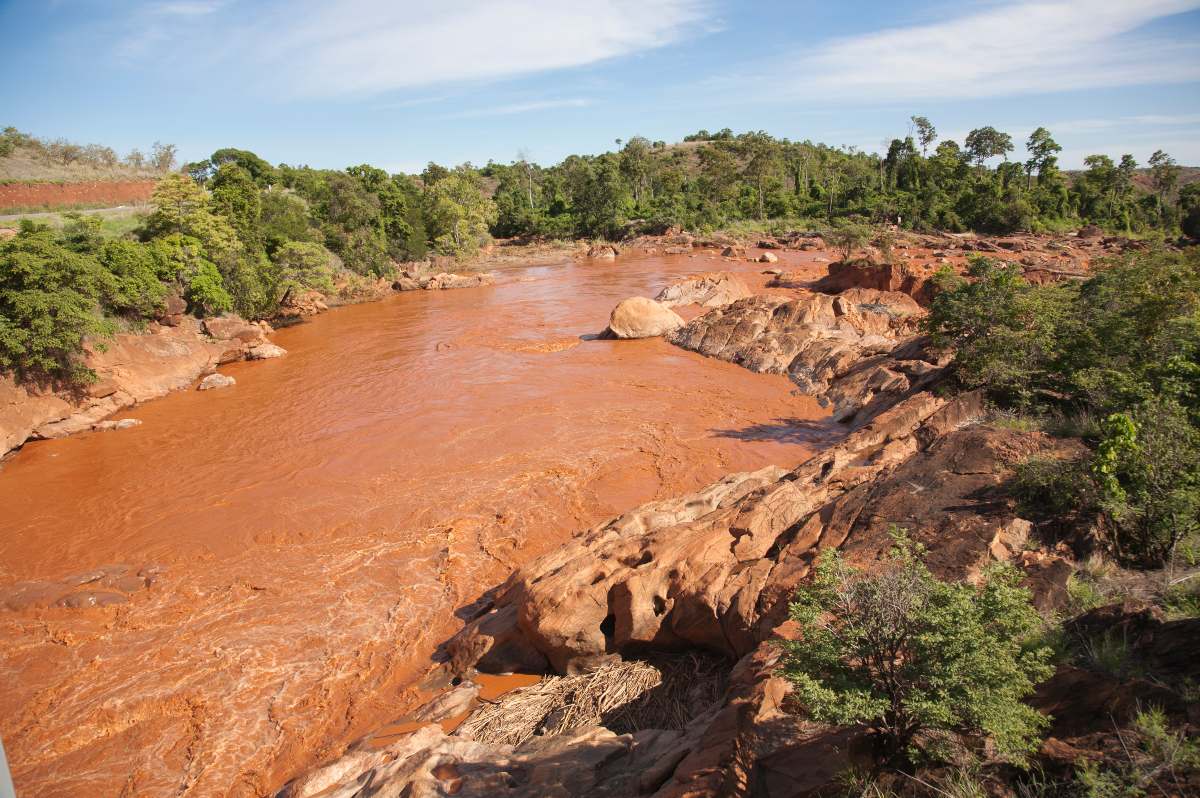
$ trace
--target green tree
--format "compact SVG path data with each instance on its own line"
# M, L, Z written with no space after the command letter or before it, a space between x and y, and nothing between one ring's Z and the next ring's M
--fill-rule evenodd
M1153 399L1130 414L1115 413L1104 422L1105 436L1097 450L1092 466L1101 490L1101 505L1109 524L1113 549L1122 562L1140 567L1159 567L1170 562L1179 543L1200 533L1200 431L1192 426L1183 408L1170 400Z
M1038 127L1031 134L1026 143L1026 149L1029 155L1026 165L1027 174L1031 178L1036 171L1040 178L1056 165L1057 160L1056 155L1062 148L1054 140L1048 130L1043 127Z
M157 262L151 249L135 241L123 240L110 240L103 243L96 255L98 262L112 277L107 281L101 296L106 309L138 319L153 318L164 310L168 289L162 281Z
M92 257L74 252L56 242L51 231L26 225L18 235L0 244L0 369L15 373L19 379L37 381L46 379L85 382L95 377L79 357L85 338L110 336L115 328L98 313L98 298L111 288L111 278Z
M333 280L336 262L335 258L325 247L318 243L290 241L280 247L276 252L273 260L279 275L278 280L280 288L285 291L294 291L313 289L327 293L334 291Z
M896 530L896 544L887 560L867 572L852 569L834 549L822 552L813 581L796 592L790 614L800 627L800 640L786 642L785 676L794 684L796 698L811 716L820 722L866 726L882 738L890 755L915 753L926 733L956 732L990 737L999 755L1019 763L1034 750L1048 719L1021 701L1054 671L1049 664L1051 651L1036 642L1042 621L1031 605L1029 591L1020 586L1021 573L1009 565L997 565L985 571L979 585L944 582L933 576L922 561L922 551Z
M870 241L872 237L872 232L869 227L858 223L850 222L843 222L832 229L826 236L829 242L840 253L843 262L848 262L855 251L863 249Z
M912 116L911 121L917 133L917 140L921 148L921 156L925 157L928 149L937 139L937 131L926 116Z
M1012 151L1013 147L1011 136L1007 133L1003 133L990 126L972 130L965 139L965 149L971 159L981 166L988 159L999 156L1007 157L1007 153Z
M236 163L230 162L221 165L211 180L211 197L210 208L212 212L224 218L234 230L247 253L257 253L264 248L261 201L259 190L250 173Z
M430 224L430 233L437 247L441 252L459 257L468 257L477 253L480 247L489 237L489 226L497 220L496 206L493 200L485 194L477 177L467 169L459 169L438 181L429 192L428 217Z

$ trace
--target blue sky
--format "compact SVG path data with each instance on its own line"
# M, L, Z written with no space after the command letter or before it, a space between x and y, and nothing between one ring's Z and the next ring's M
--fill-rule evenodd
M672 141L701 128L763 129L776 135L878 151L893 136L906 134L911 114L928 115L944 138L961 139L970 128L991 124L1021 140L1037 125L1047 125L1063 147L1062 165L1075 168L1089 153L1132 154L1142 163L1159 147L1186 164L1200 166L1200 0L902 0L855 2L691 0L269 0L0 0L0 122L42 136L108 144L122 152L160 140L176 143L187 161L229 145L254 150L270 161L338 168L366 161L396 171L419 171L425 162L512 161L521 151L546 164L573 152L600 152L633 135Z

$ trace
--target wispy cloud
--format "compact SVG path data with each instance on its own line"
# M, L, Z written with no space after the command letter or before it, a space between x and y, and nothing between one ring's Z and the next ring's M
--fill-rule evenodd
M441 118L450 119L460 119L499 116L515 115L553 109L586 107L592 104L591 100L580 98L522 102L471 109L447 115Z
M225 5L225 0L180 0L175 2L164 2L152 3L147 9L151 14L169 16L190 17L207 15L215 12Z
M260 52L266 66L296 94L313 97L379 94L383 92L457 82L499 79L580 66L669 45L695 33L709 30L701 25L710 21L709 0L591 0L585 3L556 0L463 0L439 5L391 0L348 0L334 4L313 1L288 5L281 15L265 21L272 30Z
M1022 0L978 10L941 22L880 31L832 40L789 65L789 72L798 76L792 88L813 100L845 102L882 102L912 100L949 100L1072 90L1111 86L1200 81L1200 44L1188 39L1137 34L1137 29L1158 18L1200 8L1200 0L1056 0L1034 2Z

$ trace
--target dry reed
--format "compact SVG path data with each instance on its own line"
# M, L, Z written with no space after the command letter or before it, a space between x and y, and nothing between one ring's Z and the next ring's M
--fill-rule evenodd
M479 742L519 745L535 735L554 735L583 725L602 725L620 734L649 728L682 729L689 720L720 699L724 689L727 665L722 659L691 653L679 656L608 662L588 673L572 676L551 676L532 686L511 691L496 701L483 703L458 727L457 734Z

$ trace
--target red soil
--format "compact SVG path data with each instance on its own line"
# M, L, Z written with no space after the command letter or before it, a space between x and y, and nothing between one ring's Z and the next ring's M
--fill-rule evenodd
M98 181L71 183L22 183L0 184L0 211L44 207L48 209L64 207L91 205L117 205L143 202L149 199L156 184L156 180L138 180L134 181Z

